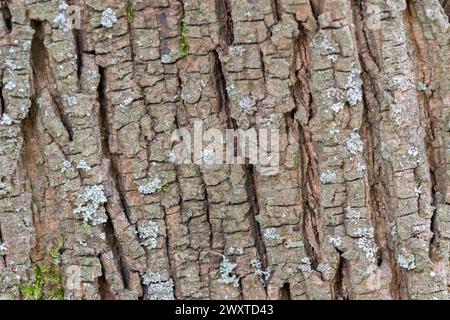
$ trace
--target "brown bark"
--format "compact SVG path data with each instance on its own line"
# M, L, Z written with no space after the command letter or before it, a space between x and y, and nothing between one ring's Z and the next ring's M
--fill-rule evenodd
M3 81L0 91L0 298L11 299L173 299L447 299L449 294L450 197L449 184L450 124L449 1L441 0L140 0L71 0L9 1L1 1L0 38L0 73ZM245 164L173 164L171 134L177 129L194 129L194 121L201 120L204 129L278 129L280 134L280 164L277 174L265 174L267 169L246 159ZM80 9L80 28L68 28L73 8Z

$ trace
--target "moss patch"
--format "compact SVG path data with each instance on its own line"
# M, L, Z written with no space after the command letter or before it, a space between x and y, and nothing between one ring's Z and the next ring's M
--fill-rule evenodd
M182 20L181 23L181 31L180 46L180 50L181 58L184 58L188 56L189 52L188 35L187 36L188 31L187 26L184 20Z
M33 271L34 279L28 282L19 285L20 292L23 298L27 300L64 300L64 290L62 280L62 276L56 266L50 265L39 264L34 267Z
M128 22L130 23L134 20L135 14L135 8L133 3L129 2L128 2L125 9L126 9L126 13Z

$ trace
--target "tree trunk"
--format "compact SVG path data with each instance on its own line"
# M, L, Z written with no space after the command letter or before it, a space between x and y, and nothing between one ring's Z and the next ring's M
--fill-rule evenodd
M450 0L157 0L71 0L32 1L2 0L0 26L1 51L0 130L0 299L447 299L449 294L450 212L450 73L449 26ZM196 122L204 128L227 130L272 129L279 134L279 165L275 171L247 157L244 163L211 164L206 158L212 154L200 148L203 162L179 163L174 158L174 131L193 131Z

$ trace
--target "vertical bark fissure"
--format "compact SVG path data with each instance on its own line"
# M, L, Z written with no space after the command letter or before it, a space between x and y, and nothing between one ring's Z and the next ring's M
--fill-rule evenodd
M133 228L137 235L137 229L131 218L130 209L126 200L120 174L117 167L117 158L112 153L109 146L110 125L108 116L108 106L106 94L106 71L103 67L99 67L99 72L100 78L98 87L99 117L102 139L102 151L105 158L109 159L110 163L110 175L113 182L113 186L116 190L120 201L121 206L124 211L125 216L128 222ZM109 242L113 250L115 260L119 266L124 284L125 287L128 288L130 271L127 265L124 253L120 243L117 240L116 232L109 213L105 205L105 209L109 219L105 227L105 232L110 240Z
M36 189L35 182L38 181L38 173L41 169L39 165L36 162L37 157L36 156L40 151L41 143L39 138L40 134L36 128L37 114L37 108L35 100L35 96L31 100L31 106L27 117L22 124L22 129L24 140L24 144L22 156L22 161L25 169L25 173L28 180L32 203L31 210L32 223L35 235L35 245L30 254L30 258L32 262L42 259L42 239L45 232L45 226L42 225L40 217L41 201Z
M430 105L430 98L424 94L423 101L423 110L424 120L426 128L425 133L425 144L427 155L429 172L432 186L431 189L432 196L431 201L431 207L434 208L430 221L430 230L434 236L430 239L429 250L429 257L432 258L436 247L438 238L436 236L437 232L435 223L437 207L439 201L438 197L438 193L445 194L446 185L439 186L437 168L443 168L443 172L438 173L445 177L445 167L436 154L440 148L435 147L439 129L436 124L438 121L436 120ZM430 72L427 63L430 58L425 50L423 46L424 38L421 33L420 26L414 26L412 19L418 16L412 4L408 2L405 12L405 20L408 21L410 42L418 58L416 72L416 77L426 85L428 85L427 79L432 77L426 73Z
M311 259L313 268L317 268L321 258L320 235L320 205L319 190L320 186L319 173L318 156L316 152L316 147L311 135L307 129L308 123L314 116L315 112L309 85L312 73L311 69L312 63L309 54L308 36L302 25L299 23L298 28L299 33L294 43L295 55L299 55L299 60L294 56L294 62L299 61L301 65L294 68L295 76L294 95L297 112L302 108L308 118L303 120L306 122L298 121L300 156L299 164L300 190L302 197L302 204L303 214L302 229L306 252Z
M322 12L322 8L324 3L324 0L309 0L312 11L312 13L315 19L318 20L318 18Z
M292 300L291 292L290 288L290 284L287 282L283 284L282 288L280 288L279 292L280 300Z
M81 91L82 83L81 83L83 64L83 47L82 38L79 30L75 28L73 30L73 34L76 53L77 59L77 74L78 86L78 90Z
M2 1L1 5L1 9L2 15L5 25L7 28L9 33L11 33L13 28L12 17L8 4L6 1Z
M100 262L101 268L101 275L98 279L98 288L101 300L108 300L112 295L109 289L109 287L108 283L106 279L106 273L105 268L101 259L101 254L98 258Z
M173 282L174 291L173 289L174 300L175 299L177 299L177 290L178 286L175 267L172 262L171 256L172 257L171 253L170 240L169 233L167 232L166 234L165 245L165 249L167 257L168 269L171 278ZM164 212L164 221L166 229L167 230L167 214L168 213Z
M125 193L120 172L117 165L118 161L118 157L111 152L109 145L110 127L108 111L108 107L105 89L105 85L106 81L104 68L99 67L99 71L100 79L98 87L98 97L100 108L99 116L100 118L100 125L102 133L102 148L105 158L110 159L110 164L111 178L113 179L114 185L118 193L122 208L129 223L131 226L133 223L131 217L130 209L128 204L126 200Z
M3 84L1 84L0 85L0 120L5 112L6 114L6 106L3 94ZM3 72L2 70L0 77L0 79L1 83L3 83L4 70Z
M220 37L222 47L230 46L233 43L234 39L233 23L231 11L231 4L230 0L215 0L215 7L216 15L218 18Z
M259 223L256 219L256 217L259 213L259 205L256 186L254 169L253 165L249 164L246 158L245 170L246 180L246 188L250 204L250 221L252 233L257 251L263 268L266 270L269 263L265 244L263 240ZM234 144L236 149L237 141L237 133L238 127L235 119L232 118L229 98L226 89L226 81L218 53L214 51L215 66L214 71L215 76L216 88L219 98L220 110L226 114L229 128L235 129L235 137Z
M126 7L127 15L126 17L127 21L127 32L129 37L130 47L130 53L132 65L133 75L133 79L136 73L135 66L135 58L134 37L134 31L133 27L134 13L134 5L132 1L128 0L127 3Z
M112 252L115 265L121 276L122 281L125 289L129 289L130 269L126 261L124 252L121 244L118 238L112 222L110 217L105 224L105 234L107 238L107 241L110 247Z
M281 20L281 9L280 5L279 0L271 0L271 4L273 16L274 18L274 22L277 23Z
M35 86L36 92L39 96L42 91L45 87L49 91L51 98L52 106L55 112L58 116L66 130L70 141L73 141L73 131L69 120L64 111L62 100L59 94L55 89L55 78L50 63L49 53L45 45L45 29L44 22L35 20L30 22L32 27L35 30L32 41L31 47L32 67L35 74Z
M390 201L392 194L390 187L391 168L383 159L381 152L381 135L379 122L381 118L381 107L383 99L383 94L381 90L378 86L379 66L374 60L374 56L369 52L375 52L377 48L369 49L371 44L367 41L368 37L364 33L368 31L365 27L367 19L364 12L362 4L355 0L353 0L354 16L355 25L359 58L362 67L363 95L363 123L362 134L365 138L364 154L367 165L369 186L369 190L372 212L378 215L372 218L375 228L375 240L382 252L383 257L388 259L392 274L391 287L390 285L391 294L394 299L404 299L408 297L407 288L407 280L404 273L399 267L397 262L396 243L389 230L391 225L395 225L395 218L392 213L395 212Z
M345 252L338 250L339 254L340 254L338 267L336 273L334 280L334 293L333 295L335 300L350 300L353 298L353 294L350 279L349 262L341 255Z
M237 130L238 128L236 121L231 114L230 103L226 88L226 81L224 73L220 59L217 51L213 51L214 63L214 74L215 80L214 78L217 93L219 99L220 111L225 113L227 116L227 125L229 129Z

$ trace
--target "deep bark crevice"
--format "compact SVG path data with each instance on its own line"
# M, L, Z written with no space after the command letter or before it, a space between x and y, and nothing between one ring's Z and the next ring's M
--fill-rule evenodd
M339 259L339 263L334 280L334 299L341 300L349 300L353 299L353 295L350 278L350 267L348 261L342 257L343 252L339 251L340 256Z
M51 65L49 53L44 43L45 37L45 27L44 22L35 20L31 22L31 27L35 30L32 41L31 48L31 63L34 74L34 85L37 96L41 95L42 90L46 89L49 91L51 98L52 106L66 130L68 135L69 141L73 141L73 130L68 116L65 114L62 99L59 93L55 88L56 79L55 79Z
M80 30L74 28L72 32L73 32L74 41L77 58L77 74L78 86L78 90L81 91L82 84L81 82L82 78L83 64L83 47L82 38Z
M388 261L392 274L390 286L390 292L393 299L406 299L408 295L407 278L398 265L396 249L397 241L391 236L390 227L396 224L393 207L391 202L392 196L391 184L393 168L383 158L381 152L381 130L379 122L381 118L381 107L383 103L383 93L379 85L379 67L370 54L363 54L367 52L374 52L377 48L369 49L371 43L367 41L368 37L365 30L367 23L366 16L362 13L363 7L359 1L353 0L355 28L360 63L362 68L363 94L363 120L362 135L364 139L364 157L367 164L371 212L375 215L371 217L375 231L375 241L381 250L382 261Z
M217 95L219 100L220 112L224 112L227 116L227 128L237 130L238 128L236 121L232 116L230 106L230 102L228 94L226 88L226 81L221 61L219 55L217 51L213 51L214 65L214 78ZM236 145L236 138L235 140L235 147Z
M119 197L122 208L129 223L131 226L133 223L129 206L126 200L125 191L122 181L122 176L118 168L118 156L112 153L109 146L110 128L108 108L108 104L106 94L106 74L105 68L99 67L99 71L100 79L98 87L98 97L100 108L99 116L100 120L100 125L102 136L102 149L105 157L110 160L110 173Z
M7 28L9 33L11 33L13 28L12 17L9 7L7 2L3 1L2 1L0 9L2 13L2 15L5 25Z
M271 0L271 4L272 10L273 15L275 24L277 24L281 19L281 7L279 1L280 0Z
M0 84L0 119L2 119L3 114L7 113L6 112L6 106L3 94L3 85L4 84ZM1 83L3 83L3 80L4 72L3 70L0 76L0 79Z
M250 164L245 164L246 180L246 188L249 199L250 205L250 220L252 233L255 241L255 245L263 268L265 271L269 265L269 260L267 254L265 243L262 236L261 232L261 228L259 223L256 218L259 214L259 203L257 191L257 185L256 178L254 170L254 166Z
M31 106L27 117L22 123L22 129L24 140L24 144L22 152L22 161L28 181L29 192L30 192L32 201L31 210L32 223L34 231L35 240L35 244L30 253L30 259L34 262L42 260L45 256L45 245L42 241L46 232L46 228L42 220L40 211L43 205L41 200L40 188L42 188L44 183L41 181L40 177L45 177L43 165L39 165L36 160L37 159L42 157L41 150L42 145L40 139L41 134L37 129L36 125L38 114L38 109L35 100L35 96L31 100ZM35 184L39 182L39 186Z
M422 113L424 117L425 129L425 142L430 177L431 181L431 207L434 208L430 221L430 230L433 234L429 245L429 257L432 259L437 248L438 242L436 223L436 215L437 205L443 201L442 196L446 191L446 183L445 179L446 173L446 165L439 155L442 153L441 130L438 125L439 121L439 114L435 114L441 110L432 110L431 103L431 97L424 95L418 95L419 103L423 107ZM417 68L415 68L416 78L426 85L431 79L435 81L438 79L432 79L432 71L428 63L431 59L425 47L426 41L419 25L414 25L413 19L417 17L417 13L413 4L409 3L405 11L404 16L408 26L407 31L408 31L409 39L415 53Z
M256 219L256 217L259 213L259 205L257 193L257 185L255 181L255 174L253 165L249 164L246 158L245 170L246 180L246 188L250 204L250 221L252 233L257 251L263 268L266 270L269 264L268 258L264 241L262 237L261 230L259 223ZM236 120L232 118L229 99L226 89L226 82L220 59L218 53L214 50L214 56L215 64L214 71L216 88L218 95L221 112L225 112L227 119L227 124L230 129L238 130ZM237 134L235 134L234 146L237 148Z
M294 64L293 72L295 73L295 80L293 89L294 99L297 112L303 111L306 115L307 119L299 119L298 124L298 141L300 149L299 170L300 189L302 201L301 205L303 213L302 229L306 252L311 259L312 266L315 270L322 259L321 246L321 225L320 216L321 216L319 168L317 149L316 143L312 140L312 135L308 130L308 123L314 117L316 112L309 85L311 81L312 71L312 62L310 58L310 49L308 43L308 35L300 22L298 28L298 34L294 44L294 63L299 62L299 65Z
M279 294L280 300L292 300L291 292L290 287L290 285L287 281L286 284L285 282L281 288L280 287Z
M128 0L127 3L127 29L129 37L130 45L130 53L133 71L133 79L136 74L135 65L135 59L136 55L134 45L134 30L133 26L134 14L134 5L132 1Z
M231 0L215 0L215 9L218 19L221 44L222 48L229 46L233 43L234 39L233 23L231 11Z
M99 259L101 265L102 273L100 277L98 279L98 288L101 300L113 300L114 295L110 292L109 287L109 285L106 279L105 270L104 266L101 260L101 256Z
M112 222L110 217L105 224L105 232L106 238L112 252L115 265L121 276L122 281L125 289L129 289L130 273L130 269L126 261L122 246L118 238Z

